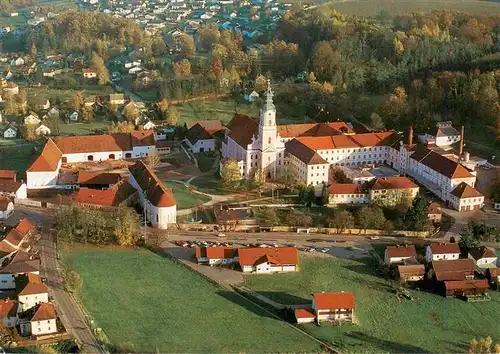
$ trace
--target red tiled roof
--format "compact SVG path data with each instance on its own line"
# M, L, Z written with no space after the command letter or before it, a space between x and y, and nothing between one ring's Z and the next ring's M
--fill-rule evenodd
M321 157L318 153L309 147L305 145L300 141L296 139L286 142L285 147L286 152L294 156L307 165L326 164L329 163Z
M477 247L470 250L469 253L475 260L479 260L483 258L497 258L497 257L496 253L487 247L483 246L479 246L481 247Z
M137 161L134 165L129 167L129 172L134 178L141 189L146 192L146 197L155 207L171 207L176 205L176 201L171 190L165 187L163 183L158 178L156 174L152 171L141 161Z
M191 121L187 122L187 126L189 130L191 128L195 125L198 124L204 128L208 133L213 135L214 134L220 131L224 130L224 126L222 124L220 120L202 120L200 121Z
M258 130L258 122L252 118L246 115L236 114L228 124L227 127L230 131L228 135L231 138L239 145L245 148L252 142L253 136L257 134Z
M83 68L82 71L84 73L97 73L97 70L94 68Z
M16 178L16 174L17 175L16 171L12 170L0 170L0 179L14 180L15 182Z
M28 169L27 172L41 172L56 171L60 160L61 160L62 154L61 150L57 146L52 139L48 139L48 140L43 149L41 154L33 163Z
M328 188L328 193L333 195L352 194L366 194L361 185L355 184L348 184L332 183Z
M140 131L134 131L130 133L131 143L132 147L137 146L154 146L155 144L154 132L150 130L144 130Z
M460 253L460 249L456 243L434 243L429 246L433 255L438 254L455 254Z
M403 246L390 246L386 247L386 250L387 254L390 258L405 257L416 257L416 250L414 245L407 245Z
M295 314L296 318L306 318L310 319L311 318L315 318L316 316L314 312L311 308L300 308L302 309L297 309L295 310Z
M475 267L473 261L470 259L460 259L456 260L448 260L432 261L432 267L438 281L453 280L465 280L466 276L470 275L474 275L474 271Z
M398 265L398 272L401 276L406 274L411 275L425 275L425 267L422 263L417 265Z
M353 292L336 292L334 293L314 293L313 296L315 308L318 310L339 309L355 309L355 300Z
M26 217L22 219L21 219L16 226L15 229L23 235L24 235L35 229L35 225L27 218Z
M451 179L458 178L466 178L473 177L469 170L460 164L445 157L427 148L423 145L418 144L415 148L413 153L409 157L419 162L433 170Z
M54 305L51 303L41 303L35 314L31 320L32 322L56 319L57 316L56 313Z
M0 191L10 193L16 193L22 185L23 183L12 180L6 179L0 179Z
M478 191L474 188L470 186L466 183L465 182L461 182L460 184L455 187L451 193L453 195L459 198L460 199L465 198L469 198L482 197L483 195Z
M298 255L296 247L276 247L274 248L239 248L238 251L239 261L240 265L245 266L253 266L260 263L256 263L264 257L267 257L267 261L274 264L283 265L298 265Z
M213 137L203 126L199 124L195 124L187 131L186 138L193 144L200 140L206 140L213 139Z
M80 171L78 174L77 184L100 185L111 185L116 183L120 181L121 177L119 173L99 172L84 172Z
M74 193L74 201L77 203L98 205L108 207L116 207L125 201L137 191L128 181L122 180L106 190L100 190L85 188L81 188Z
M373 183L371 187L372 190L399 189L409 189L418 188L418 185L417 185L406 177L384 177L382 178L376 178Z
M20 296L39 294L47 293L48 289L46 285L40 282L41 283L34 283L28 282L21 292L17 295Z
M21 233L20 233L14 228L15 229L11 229L4 239L6 241L15 246L19 246L24 237Z
M446 290L458 290L465 289L463 290L476 289L482 289L487 290L489 287L488 281L483 279L484 280L473 280L451 281L446 281L444 282Z
M198 258L205 257L209 259L230 259L234 258L236 250L236 249L228 247L197 247L196 250L196 257Z
M16 317L18 307L18 303L19 302L8 299L4 300L0 300L0 318L12 317Z
M318 123L300 124L282 125L278 126L278 130L280 137L285 138L293 138L303 136L312 136L316 137L337 135L345 133L350 134L354 133L352 129L344 122L332 122L328 123Z

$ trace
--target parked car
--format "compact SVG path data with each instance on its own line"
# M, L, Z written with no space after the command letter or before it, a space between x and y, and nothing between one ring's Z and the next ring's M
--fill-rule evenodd
M378 236L370 236L370 240L378 240L381 238Z
M320 251L320 252L325 253L326 253L331 249L327 248L322 248Z
M222 233L220 233L216 236L221 237L225 237L226 235L227 234L220 232Z

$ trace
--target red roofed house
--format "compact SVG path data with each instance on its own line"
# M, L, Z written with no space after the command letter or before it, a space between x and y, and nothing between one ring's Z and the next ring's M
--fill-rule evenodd
M92 161L119 160L133 158L143 158L155 153L155 143L154 132L150 131L135 131L131 133L124 133L108 135L75 136L61 137L48 140L41 154L27 170L27 189L55 188L63 188L66 186L57 184L59 170L63 163L70 163Z
M91 206L100 207L109 207L130 206L134 205L136 200L137 191L130 183L125 180L122 180L114 185L110 188L105 190L92 189L88 188L81 188L73 194L73 199L75 203Z
M19 306L18 302L10 299L0 300L0 319L6 327L15 327L18 321L17 315Z
M16 283L21 291L18 294L18 300L20 304L20 311L24 311L29 309L42 302L48 302L48 289L46 285L42 283L40 276L37 274L29 273L25 276L20 276L16 278Z
M252 272L260 274L266 274L278 272L293 272L298 270L298 253L296 247L285 247L263 248L257 247L259 248L239 248L238 253L239 261L241 268L244 273L248 273Z
M22 250L18 250L13 257L9 264L0 269L0 290L15 289L16 287L16 277L30 273L35 274L39 274L40 266L40 259L36 255L26 252ZM4 242L3 240L0 244L2 246Z
M475 275L475 266L472 260L468 259L457 259L455 260L433 261L432 264L432 268L434 272L435 278L438 282L450 281L473 280Z
M416 259L416 250L414 245L405 245L403 246L390 246L386 247L385 252L384 260L385 264L389 265L394 264L402 264L404 260L411 259Z
M342 320L345 321L353 321L354 317L355 301L354 294L351 292L336 292L332 293L314 293L313 298L312 307L316 314L317 322L328 321Z
M332 205L343 204L367 204L369 201L369 193L364 190L363 186L356 184L344 184L332 183L328 188L329 200L328 204Z
M236 263L238 259L236 255L236 249L227 247L196 247L196 256L198 264L207 264L211 266L215 265L228 264Z
M313 323L316 319L316 314L314 310L310 308L301 308L295 310L295 316L298 324L311 323Z
M12 170L0 170L0 180L5 180L16 181L16 177L17 175L16 171Z
M10 198L2 195L0 195L0 220L4 220L9 218L12 214L14 211L14 204Z
M216 139L215 134L216 134L224 130L224 128L219 120L204 120L206 121L191 122L187 123L188 129L184 142L190 147L191 151L195 153L215 151L216 143Z
M55 307L52 303L47 302L43 302L38 305L32 317L27 319L20 323L21 335L28 336L26 335L38 336L50 334L57 333L57 316L56 312Z
M471 280L449 281L444 281L445 293L445 297L452 296L459 296L468 298L472 297L483 296L487 294L489 287L488 281L483 279L481 280Z
M448 203L451 207L459 211L466 211L479 210L483 206L484 202L484 196L477 190L466 183L462 182L454 188L450 193Z
M486 269L487 268L497 268L497 262L498 258L494 250L484 246L480 246L472 249L468 253L468 258L473 260L473 261L477 267Z
M152 225L159 228L166 229L168 225L176 222L176 201L172 191L165 187L163 183L152 170L141 161L137 161L134 165L129 167L130 176L129 181L132 186L138 190L139 202L146 212L146 218L150 221Z
M86 79L92 79L97 77L97 70L94 68L84 68L83 70L82 68L83 77Z
M426 251L425 260L429 263L433 261L446 260L454 260L459 259L460 254L460 250L457 244L453 243L432 243L431 245L427 246Z
M414 182L405 177L385 177L383 178L378 178L369 182L370 196L370 201L375 202L377 201L385 205L389 206L397 204L402 198L407 198L411 200L418 194L419 188Z

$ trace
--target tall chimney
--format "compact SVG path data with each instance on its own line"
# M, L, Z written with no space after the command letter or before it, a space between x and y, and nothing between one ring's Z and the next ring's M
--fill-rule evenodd
M413 143L413 127L411 124L409 127L408 145L412 145Z
M459 148L459 157L461 157L463 153L464 139L464 127L462 124L461 129L460 143Z

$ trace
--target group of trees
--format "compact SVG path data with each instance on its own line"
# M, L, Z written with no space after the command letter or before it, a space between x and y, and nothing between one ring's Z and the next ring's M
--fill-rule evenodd
M59 207L56 213L56 221L58 233L58 237L70 243L115 244L130 246L135 244L139 225L139 218L137 213L131 208L124 207L105 209L99 209L73 204Z
M500 228L486 225L486 223L472 220L461 230L460 235L460 239L458 243L460 248L462 252L466 253L471 249L477 247L484 242L500 242Z

